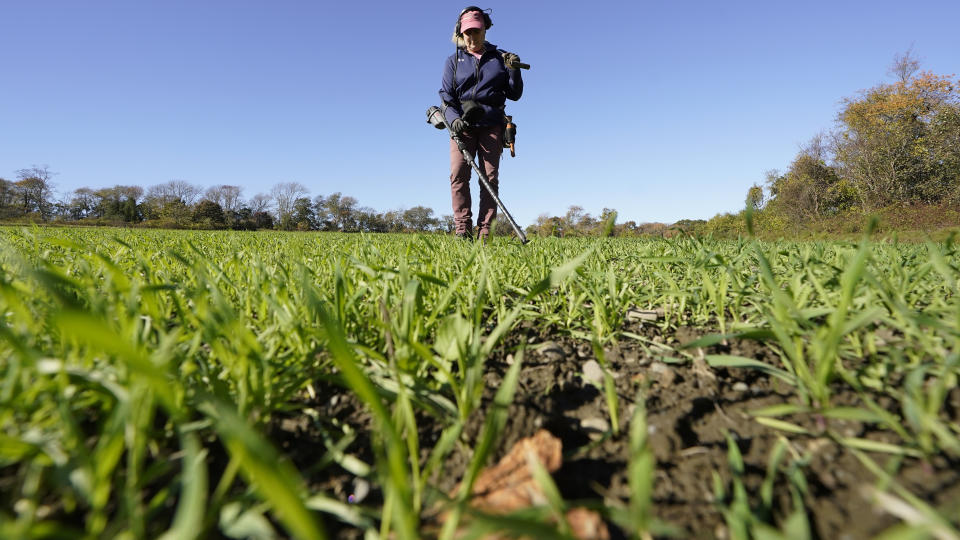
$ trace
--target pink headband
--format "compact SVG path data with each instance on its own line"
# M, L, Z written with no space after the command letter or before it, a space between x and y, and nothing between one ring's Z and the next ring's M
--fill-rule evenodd
M460 24L460 32L462 33L469 29L481 29L485 28L484 19L482 13L478 11L470 11L461 15Z

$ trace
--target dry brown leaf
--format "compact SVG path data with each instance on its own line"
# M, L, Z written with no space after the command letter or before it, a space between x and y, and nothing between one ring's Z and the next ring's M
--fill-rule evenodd
M536 481L530 468L530 460L536 460L550 473L557 471L562 463L562 442L546 430L540 430L534 436L519 440L498 463L481 471L474 484L470 503L472 507L489 514L505 514L529 507L546 504L546 498L540 486ZM609 532L600 515L584 508L575 508L566 513L566 517L574 536L583 540L609 540ZM500 537L493 534L488 540ZM459 484L453 491L459 491Z
M610 540L609 530L599 514L597 512L580 507L569 510L566 514L567 521L571 528L571 532L573 536L581 540Z
M507 513L523 508L543 503L545 499L541 489L535 481L527 463L527 455L532 453L548 472L553 472L560 468L562 460L562 442L546 430L540 430L533 436L518 441L507 454L495 466L486 468L478 475L473 488L472 506L483 511L493 513Z

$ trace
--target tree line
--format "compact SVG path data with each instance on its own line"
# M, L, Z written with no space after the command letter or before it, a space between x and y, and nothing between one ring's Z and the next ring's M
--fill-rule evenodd
M761 222L773 226L802 226L806 223L845 215L856 216L904 206L960 205L960 80L920 70L920 60L909 50L895 57L889 71L895 82L879 84L843 101L833 130L815 135L799 151L785 172L767 171L764 186L755 183L747 193L746 204ZM714 226L730 220L728 215L714 218Z
M583 207L576 205L571 205L563 216L552 216L546 213L539 215L534 223L527 227L525 231L528 235L545 237L550 236L564 237L569 236L579 237L590 236L596 237L603 236L630 236L653 235L662 236L669 233L670 227L663 223L638 223L632 220L617 223L617 210L609 208L603 208L600 215L595 217L585 211Z
M357 199L339 192L311 197L307 188L298 182L278 183L268 192L245 198L241 186L219 185L204 189L183 180L173 180L147 188L131 185L118 185L102 188L81 187L59 198L53 195L52 171L46 165L16 170L16 180L0 179L0 220L90 225L139 226L145 227L253 230L266 229L357 232L454 232L453 215L436 216L433 209L423 206L381 212L359 204ZM605 207L600 216L594 217L575 204L562 216L541 215L525 231L530 236L615 236L649 234L662 234L665 224L615 223L616 211ZM498 220L492 234L508 236L514 234L506 220Z
M242 186L220 185L204 189L183 180L174 180L144 189L139 186L118 185L98 189L82 187L57 200L53 195L52 173L47 165L16 170L16 180L0 179L0 218L9 221L23 221L101 225L132 225L163 228L322 230L352 232L449 232L453 230L453 219L451 215L435 217L432 209L422 206L382 212L360 205L357 199L339 192L311 197L306 187L296 182L277 183L268 193L259 193L244 199Z

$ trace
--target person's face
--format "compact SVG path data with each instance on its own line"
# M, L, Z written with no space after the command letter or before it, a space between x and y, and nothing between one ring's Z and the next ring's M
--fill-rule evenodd
M485 29L481 28L471 28L464 31L463 34L464 42L468 50L475 51L479 50L483 46L485 39Z

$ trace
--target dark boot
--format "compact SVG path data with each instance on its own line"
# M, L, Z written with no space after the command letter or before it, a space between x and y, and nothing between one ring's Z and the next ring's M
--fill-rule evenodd
M467 230L465 231L457 232L456 235L457 238L471 242L473 241L473 230Z

